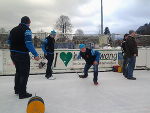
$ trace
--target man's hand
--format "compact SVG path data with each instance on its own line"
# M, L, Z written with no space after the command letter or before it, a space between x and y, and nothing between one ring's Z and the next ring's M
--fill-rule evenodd
M137 56L137 54L134 54L134 56Z
M37 61L41 59L39 58L41 57L37 56L33 58Z
M94 61L93 64L97 65L99 63L96 61Z

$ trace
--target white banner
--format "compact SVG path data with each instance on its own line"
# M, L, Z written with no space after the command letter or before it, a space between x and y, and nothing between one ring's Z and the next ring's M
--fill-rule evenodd
M53 71L55 72L74 71L69 69L79 69L84 68L85 63L86 62L82 59L77 60L77 55L78 57L79 50L66 50L62 49L64 50L55 50L53 65ZM100 69L102 68L106 68L103 70L109 69L107 68L112 68L113 65L117 65L118 63L118 51L108 50L102 51L104 50L97 50L101 52L100 66L99 64ZM47 61L43 55L43 52L39 50L38 53L40 54L41 60L37 62L38 61L33 60L33 56L31 54L31 71L29 72L34 73L45 73Z

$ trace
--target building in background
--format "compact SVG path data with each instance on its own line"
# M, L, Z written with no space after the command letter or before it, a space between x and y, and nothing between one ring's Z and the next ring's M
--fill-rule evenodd
M85 45L89 48L96 48L94 49L102 48L106 46L108 46L109 43L111 47L116 47L120 46L123 38L123 34L113 34L109 35L93 34L84 34L80 35L72 34L57 34L55 46L55 49L78 49L79 44L82 43L87 44ZM37 48L41 48L41 44L44 39L50 34L45 32L44 32L42 33L33 33L32 38L33 38L34 46ZM142 47L150 46L150 35L140 35L136 37L137 42L138 46L144 46ZM7 49L9 48L9 44L8 46L7 42L8 39L9 33L0 33L0 48L3 49Z

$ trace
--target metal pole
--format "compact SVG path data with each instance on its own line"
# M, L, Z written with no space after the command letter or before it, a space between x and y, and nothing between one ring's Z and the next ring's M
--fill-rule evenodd
M103 1L101 0L101 34L103 34Z

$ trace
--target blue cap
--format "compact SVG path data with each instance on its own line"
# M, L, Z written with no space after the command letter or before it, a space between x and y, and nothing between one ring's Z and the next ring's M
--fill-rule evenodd
M53 30L49 33L52 35L56 35L56 32L57 31Z
M85 44L80 44L79 47L80 49L85 48Z

